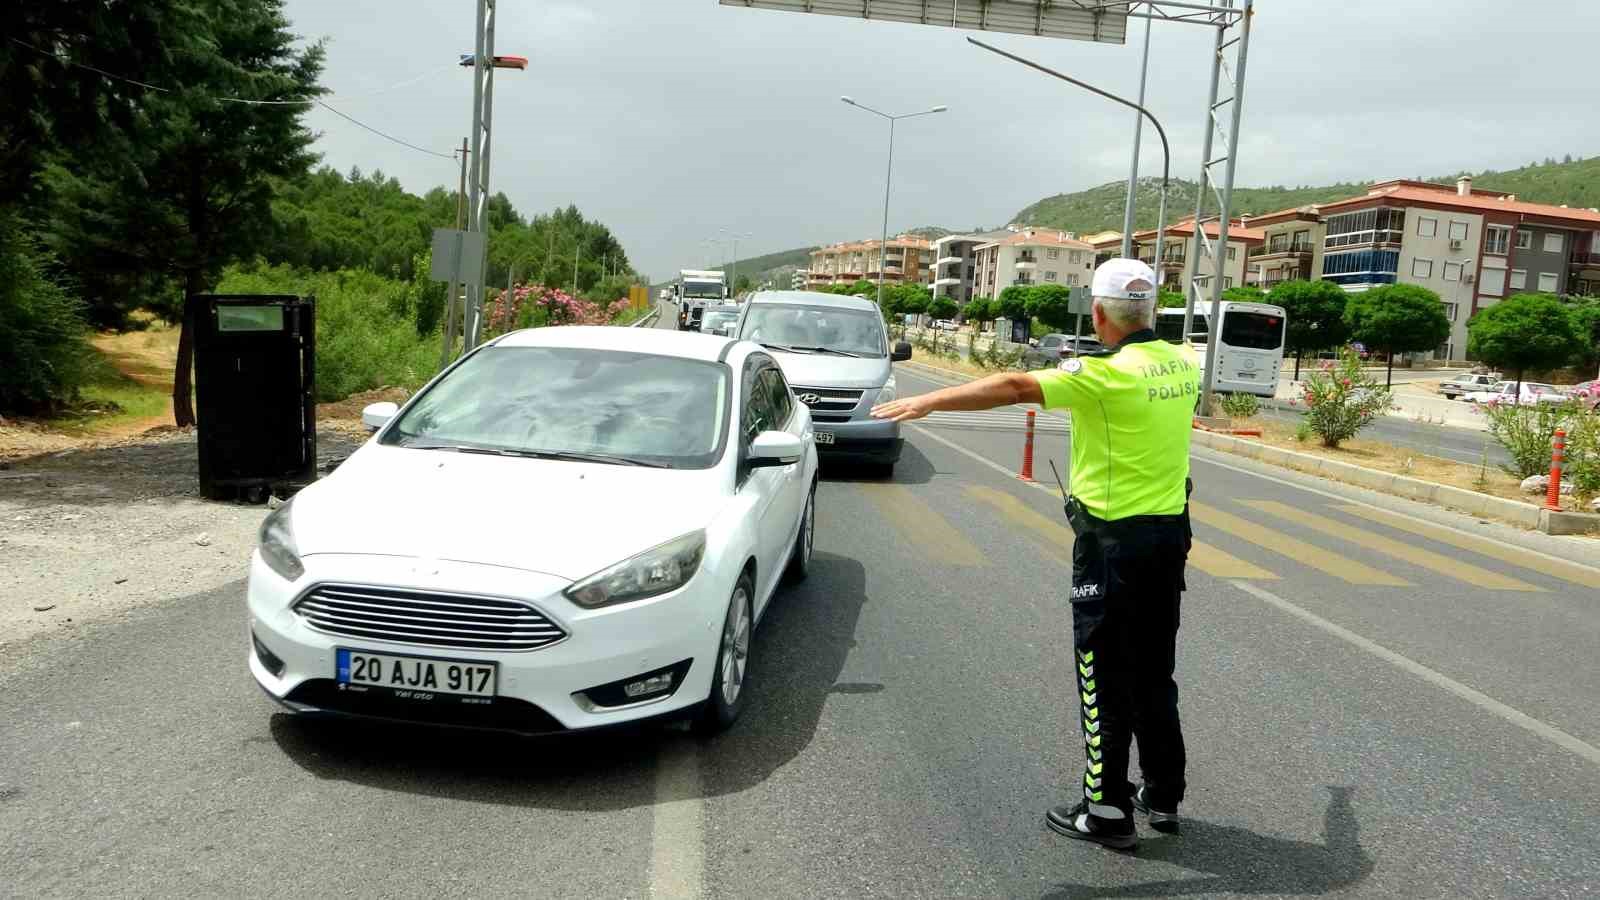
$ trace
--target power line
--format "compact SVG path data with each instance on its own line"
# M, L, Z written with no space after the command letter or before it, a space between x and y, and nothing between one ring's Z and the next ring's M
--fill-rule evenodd
M428 155L450 160L455 160L457 151L447 154L440 153L420 147L378 130L334 108L320 100L314 100L317 105L362 128L372 133L395 143Z
M262 100L213 95L207 95L207 99L222 102L266 106L319 106L352 123L378 136L397 144L422 153L444 159L456 160L456 153L441 153L421 147L381 131L329 105L319 98L299 100ZM147 83L106 71L78 61L63 59L53 53L11 36L10 41L48 58L62 65L80 68L106 78L122 82L160 93L177 93L174 89ZM364 95L357 95L348 99L362 99L412 84L436 73L436 69Z

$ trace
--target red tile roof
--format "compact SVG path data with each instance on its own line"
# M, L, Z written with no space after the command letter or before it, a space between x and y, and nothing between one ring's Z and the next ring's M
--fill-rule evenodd
M1235 219L1229 226L1229 241L1239 241L1247 244L1264 242L1266 237L1263 229L1243 226ZM1194 232L1194 221L1192 217L1166 227L1166 235L1192 236ZM1141 241L1153 241L1157 232L1153 228L1135 233L1135 239ZM1204 225L1207 236L1214 239L1218 236L1218 221L1209 221Z
M1474 190L1471 195L1461 196L1455 187L1411 181L1393 181L1375 184L1366 195L1320 205L1323 215L1374 201L1392 201L1399 204L1414 203L1443 207L1478 213L1510 213L1570 227L1600 228L1600 213L1581 208L1572 208L1514 200L1510 195L1497 192Z

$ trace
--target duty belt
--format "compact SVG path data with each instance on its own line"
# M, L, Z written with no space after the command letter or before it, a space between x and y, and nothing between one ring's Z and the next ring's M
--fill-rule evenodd
M1065 515L1075 534L1095 533L1100 534L1123 534L1145 527L1167 525L1181 525L1187 534L1192 534L1187 499L1193 488L1192 479L1186 479L1185 490L1186 501L1183 512L1175 514L1133 516L1115 520L1105 520L1091 514L1076 496L1068 496L1064 502Z

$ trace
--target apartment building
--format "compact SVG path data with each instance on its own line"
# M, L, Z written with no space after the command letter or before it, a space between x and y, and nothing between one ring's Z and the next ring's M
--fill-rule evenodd
M807 284L813 289L839 283L852 283L861 279L878 281L881 255L884 282L927 284L932 282L933 250L929 240L910 235L900 235L889 240L881 253L879 240L841 243L813 250Z
M937 297L949 297L964 306L973 297L976 280L976 251L979 246L1005 238L1016 231L1014 227L975 234L952 234L936 240L932 243L935 268L932 293Z
M1122 232L1115 230L1105 230L1098 232L1080 236L1081 240L1091 244L1095 252L1095 265L1097 266L1108 260L1120 256Z
M1451 338L1434 353L1439 358L1465 359L1466 323L1476 311L1519 292L1582 293L1600 288L1600 211L1521 202L1512 194L1472 189L1470 177L1453 186L1405 180L1375 183L1366 195L1319 206L1325 230L1321 277L1354 291L1400 282L1426 287L1439 295L1452 325Z
M974 249L976 270L972 292L974 296L995 297L1008 286L1053 283L1069 286L1090 284L1094 267L1094 247L1064 231L1025 228L1015 231L1008 230L1004 236L978 245Z
M1325 234L1325 228L1317 207L1313 205L1289 209L1264 215L1244 218L1245 224L1263 233L1263 243L1251 248L1247 258L1244 283L1270 290L1278 284L1290 280L1309 280L1320 277Z
M1194 219L1190 217L1168 227L1165 234L1160 265L1155 260L1156 230L1135 232L1134 241L1138 257L1157 271L1163 289L1182 293L1196 273L1192 251L1195 233ZM1265 243L1265 231L1241 220L1234 220L1230 222L1223 272L1225 289L1246 284L1246 264L1251 250ZM1219 222L1213 221L1205 224L1205 233L1214 245L1219 236ZM1201 276L1200 287L1208 287L1215 267L1209 261L1200 268L1207 274Z

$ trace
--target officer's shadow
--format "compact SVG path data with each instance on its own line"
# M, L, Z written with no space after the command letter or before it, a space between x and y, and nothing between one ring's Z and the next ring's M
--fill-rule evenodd
M1358 843L1359 826L1350 803L1352 788L1329 786L1332 797L1325 815L1324 842L1320 844L1263 836L1244 829L1184 819L1181 834L1141 840L1136 856L1141 860L1158 860L1210 875L1205 878L1181 878L1108 887L1063 883L1045 895L1048 900L1076 900L1080 898L1126 898L1218 894L1316 895L1347 888L1364 880L1374 868L1375 860Z

